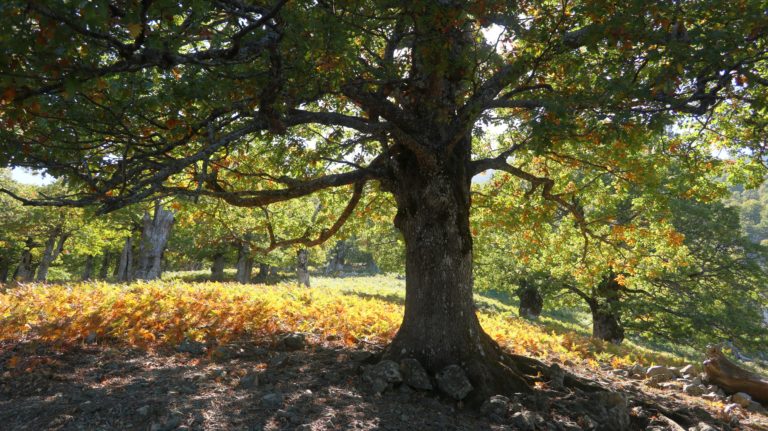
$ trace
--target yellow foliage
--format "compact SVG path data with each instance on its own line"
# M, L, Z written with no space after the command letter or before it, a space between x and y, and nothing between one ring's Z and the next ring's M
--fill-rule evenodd
M119 285L95 282L66 285L21 285L0 294L0 341L32 339L63 345L77 343L94 334L103 342L149 348L162 345L176 346L185 338L221 344L235 339L268 337L290 331L313 333L323 337L334 334L342 342L352 345L363 338L369 342L385 344L395 335L402 318L402 305L379 295L351 294L337 288L302 288L286 285L270 286L227 283L209 283L191 284L178 281L161 281ZM545 326L499 313L480 313L481 323L490 336L511 352L518 354L578 363L596 367L602 362L618 368L633 363L662 363L671 361L659 355L599 342L572 332L549 332Z

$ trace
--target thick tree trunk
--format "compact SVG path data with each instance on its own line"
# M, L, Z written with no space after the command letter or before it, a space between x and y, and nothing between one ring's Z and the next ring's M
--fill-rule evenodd
M593 327L592 337L617 344L621 343L625 336L625 332L620 320L620 302L619 293L621 290L621 285L616 281L614 272L610 272L602 281L595 291L597 297L591 299L588 303L592 315Z
M624 330L617 315L609 309L605 309L598 306L590 311L592 312L593 330L592 337L617 344L621 343L625 337Z
M309 251L306 249L300 249L297 253L297 262L296 267L298 284L306 287L310 287L310 278L308 269L309 257Z
M429 372L435 373L450 365L459 365L466 373L475 389L469 394L475 401L484 399L491 395L527 390L529 386L515 366L481 327L473 303L472 242L469 221L470 199L470 176L468 172L469 158L467 153L430 172L419 167L414 159L401 158L397 181L391 186L399 208L394 224L403 234L406 247L406 293L404 317L400 328L384 356L396 360L410 357L419 360Z
M236 267L236 281L242 284L250 283L252 271L253 261L249 246L245 241L241 246L238 252L238 261Z
M269 265L265 263L259 263L259 271L254 281L258 283L265 283L269 275L270 269L270 265Z
M82 277L83 282L91 279L94 267L95 257L91 255L87 255L84 270Z
M103 252L101 265L99 273L99 278L103 280L107 279L111 262L112 252L108 250Z
M119 259L115 276L118 282L128 282L132 281L133 255L133 238L131 237L126 238L126 239Z
M211 279L214 281L224 281L225 258L224 253L216 253L213 257L213 262L211 268Z
M68 238L68 235L61 233L61 229L57 228L49 237L45 245L45 249L37 270L36 281L42 282L46 281L50 265L55 261L62 251L65 242Z
M525 281L524 280L516 293L519 298L519 315L524 318L531 319L535 319L539 317L543 308L543 298L536 286Z
M159 279L162 272L162 263L163 253L167 243L174 217L173 212L165 210L161 207L159 202L155 203L154 217L151 219L148 213L144 213L140 247L136 271L136 279L150 280Z
M325 273L327 275L337 274L343 271L346 259L347 252L349 247L345 240L338 240L335 245L330 254L330 257L326 266Z

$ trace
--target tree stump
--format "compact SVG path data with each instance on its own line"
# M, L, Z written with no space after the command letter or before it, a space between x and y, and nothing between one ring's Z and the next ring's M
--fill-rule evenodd
M755 373L751 372L740 367L729 360L722 352L720 346L711 346L707 351L707 358L704 362L704 370L709 382L721 387L725 392L732 393L743 392L749 394L753 400L760 402L764 404L768 403L768 379Z

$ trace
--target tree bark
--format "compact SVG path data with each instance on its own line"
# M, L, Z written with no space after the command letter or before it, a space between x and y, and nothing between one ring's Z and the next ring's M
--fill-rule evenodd
M174 218L173 212L163 209L158 201L155 205L154 218L149 217L149 213L145 212L143 219L142 233L136 272L136 279L150 280L159 279L162 272L162 263L163 253L167 244Z
M67 234L62 233L61 228L57 227L49 237L45 245L44 253L40 261L37 271L36 281L41 282L46 282L48 273L51 264L55 261L62 251L65 242L68 238Z
M101 265L99 274L99 278L103 280L107 279L109 272L109 266L110 268L112 253L108 250L103 252Z
M115 275L118 282L128 282L132 281L133 267L133 237L128 237L125 241L117 266L117 270Z
M236 267L236 281L242 284L246 284L250 282L252 273L253 259L251 256L250 248L247 242L243 242L238 252L238 261Z
M709 382L713 383L722 388L729 393L745 392L751 396L753 400L763 403L768 403L768 378L746 370L733 363L725 357L718 346L708 348L707 354L707 358L704 362L704 370Z
M617 344L621 344L625 336L625 332L620 320L620 300L619 293L621 289L621 285L615 280L615 275L612 271L602 281L595 291L597 297L587 301L592 315L593 329L592 337Z
M485 399L491 395L529 390L529 386L519 371L495 342L481 328L475 309L473 298L472 253L472 238L469 221L470 200L469 143L465 142L457 151L465 151L432 170L421 169L413 156L408 152L398 159L397 178L391 186L398 208L394 225L403 233L406 250L406 293L404 317L400 328L384 356L389 359L416 358L430 372L435 373L450 365L459 365L466 373L475 389L470 395L475 401Z
M519 297L519 315L524 318L531 319L535 319L539 317L543 308L543 298L536 286L523 280L520 287L517 292L517 296Z
M1 257L0 258L0 283L7 283L8 279L10 264L10 263L7 257L3 256Z
M211 277L212 281L224 281L225 258L224 253L216 253L213 257L213 262L211 268Z
M254 281L258 283L265 283L269 275L270 269L270 265L269 265L265 263L259 263L259 271Z
M310 278L308 269L309 257L309 251L303 248L297 251L297 263L296 265L297 277L299 285L303 285L306 287L310 287Z
M95 258L91 255L87 255L84 270L82 277L82 281L87 281L91 279L94 267Z
M338 240L332 250L330 258L326 266L325 273L327 275L337 274L343 271L346 259L347 252L349 247L346 240Z

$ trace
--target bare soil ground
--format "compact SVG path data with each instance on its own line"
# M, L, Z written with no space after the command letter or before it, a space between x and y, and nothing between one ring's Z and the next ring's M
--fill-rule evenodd
M130 349L98 344L61 348L29 342L0 345L0 384L0 429L6 430L331 430L520 430L506 417L493 417L431 393L414 391L404 385L381 394L373 394L360 376L366 354L333 341L315 340L304 349L292 351L277 348L273 341L259 343L248 342L217 349L214 355ZM664 421L679 413L688 417L696 417L718 429L768 429L768 421L762 416L744 414L736 427L724 421L719 407L684 395L646 388L641 382L616 377L608 373L595 372L581 375L603 386L627 394L633 429L673 430L686 429ZM558 430L609 429L582 419L582 412L576 410L568 417L552 414L582 396L578 391L551 395L545 389L522 402L527 406L536 405L547 421L536 424L534 429ZM375 353L380 346L360 345ZM571 372L578 372L578 366L564 367Z

